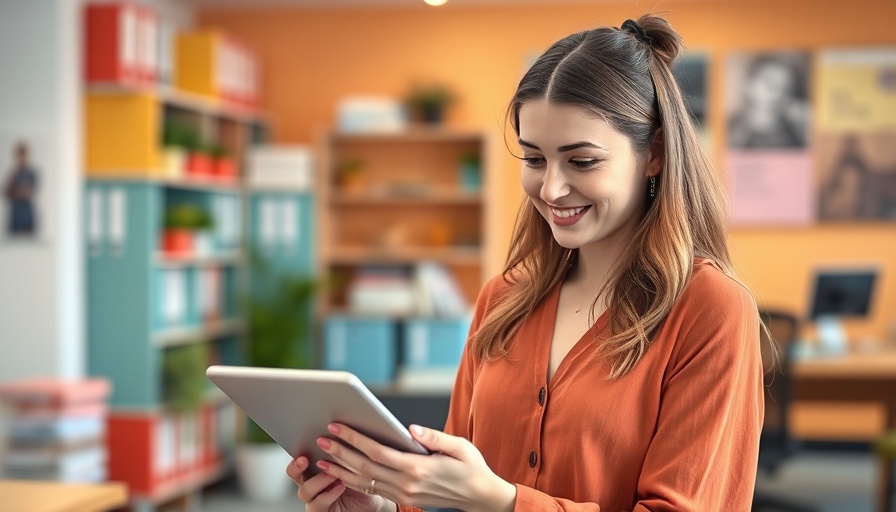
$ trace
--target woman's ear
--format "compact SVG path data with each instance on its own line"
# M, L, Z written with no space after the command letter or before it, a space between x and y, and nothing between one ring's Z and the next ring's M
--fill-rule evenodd
M646 170L647 177L654 177L659 175L662 171L665 161L665 147L664 136L662 128L659 128L656 133L648 151Z

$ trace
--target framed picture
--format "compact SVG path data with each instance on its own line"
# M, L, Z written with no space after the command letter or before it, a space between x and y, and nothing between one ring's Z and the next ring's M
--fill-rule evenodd
M7 242L27 242L44 240L48 237L50 219L47 211L48 199L48 188L45 179L45 169L50 166L49 159L49 145L43 137L35 136L0 133L0 191L3 199L0 211L0 240Z

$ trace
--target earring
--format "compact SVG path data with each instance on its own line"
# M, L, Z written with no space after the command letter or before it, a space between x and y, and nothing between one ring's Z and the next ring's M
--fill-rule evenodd
M649 194L651 198L655 198L656 194L656 177L651 175L650 180L650 185Z

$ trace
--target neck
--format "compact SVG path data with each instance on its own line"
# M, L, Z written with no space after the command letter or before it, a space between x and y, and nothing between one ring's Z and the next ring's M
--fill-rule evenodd
M578 288L589 290L591 294L596 294L604 285L614 265L621 253L614 244L600 243L581 247L578 252L577 264L571 280Z

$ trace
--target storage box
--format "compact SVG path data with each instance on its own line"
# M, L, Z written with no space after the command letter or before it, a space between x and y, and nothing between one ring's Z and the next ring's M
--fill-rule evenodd
M85 9L85 73L87 81L94 83L108 83L129 86L138 86L152 83L157 77L159 60L158 55L158 20L156 14L148 8L128 2L98 2L87 5Z
M402 364L408 369L416 370L429 369L456 369L459 365L471 322L471 318L467 316L462 318L448 319L413 319L406 322L404 327Z
M365 318L334 316L326 320L324 343L324 368L331 370L339 370L351 372L361 379L365 384L377 386L391 385L394 378L397 357L396 328L392 320L380 318Z
M262 146L253 148L249 153L248 180L249 185L256 188L265 188L297 190L311 190L313 186L314 167L311 149L305 146L297 146L279 145L277 146Z
M175 84L179 89L249 107L255 107L258 102L258 69L257 56L245 46L220 30L204 29L191 32L178 34L176 41L175 76Z

